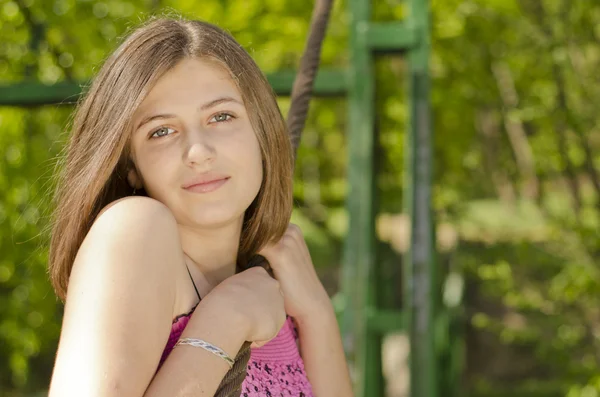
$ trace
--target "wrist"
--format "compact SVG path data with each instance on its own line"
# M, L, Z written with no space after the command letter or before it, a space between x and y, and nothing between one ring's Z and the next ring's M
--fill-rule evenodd
M208 299L203 299L196 309L191 319L182 336L202 339L224 350L233 360L246 340L246 332L243 319L237 315L237 310L231 313L215 301Z
M318 324L325 323L331 320L337 321L335 314L334 307L329 298L314 303L306 312L301 315L295 316L294 318L299 327L308 326L312 324Z
M210 311L216 317L222 320L229 330L233 330L237 337L241 339L242 343L249 340L248 338L251 332L249 319L241 299L230 289L223 289L221 284L214 289L199 303L210 307Z

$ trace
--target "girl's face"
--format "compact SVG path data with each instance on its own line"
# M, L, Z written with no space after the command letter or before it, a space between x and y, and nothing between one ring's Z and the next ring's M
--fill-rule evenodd
M214 64L196 59L185 59L160 78L135 113L133 119L133 132L131 140L132 156L137 170L132 170L128 176L131 184L138 188L144 187L149 196L165 204L173 213L177 221L181 225L209 228L222 226L232 222L241 222L244 213L257 195L263 178L261 151L240 94L227 72Z

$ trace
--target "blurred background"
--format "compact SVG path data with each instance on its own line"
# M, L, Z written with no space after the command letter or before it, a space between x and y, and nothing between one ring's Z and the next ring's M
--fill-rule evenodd
M600 2L585 0L431 0L430 100L434 135L432 201L437 237L437 266L444 269L440 290L460 289L448 344L453 344L452 371L459 367L456 396L547 396L592 397L600 395L600 116ZM44 94L21 82L38 81L59 91L64 83L86 84L127 31L152 13L176 13L213 22L228 30L248 50L266 74L296 69L305 44L313 2L291 0L0 0L0 396L44 396L50 376L60 330L62 304L56 299L46 273L49 214L56 163L65 142L76 95L65 84L61 104L37 106L33 100L16 107L9 99L22 94L31 99ZM348 192L348 102L343 96L332 95L313 99L296 166L294 221L302 227L321 278L335 301L339 297L342 255L349 222L345 202ZM402 261L409 239L407 215L403 212L405 192L405 135L408 128L407 63L401 56L385 55L375 59L377 143L377 234L384 251L381 274L389 308L401 307ZM382 355L387 396L408 396L406 356L410 345L402 331L383 334ZM346 1L335 1L321 60L327 70L349 66L349 8ZM401 0L373 1L373 20L385 22L405 19L408 6ZM285 115L290 101L283 95L279 102Z

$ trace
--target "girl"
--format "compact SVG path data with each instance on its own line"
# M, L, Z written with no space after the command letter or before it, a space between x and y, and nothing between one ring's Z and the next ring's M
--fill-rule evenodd
M242 396L351 396L351 387L333 307L317 276L299 228L289 224L292 201L292 154L284 123L271 88L255 63L234 39L220 29L204 22L176 19L157 19L135 30L105 63L77 110L63 174L57 190L55 221L51 238L49 270L57 295L66 302L61 336L49 396L212 396L244 341L254 344L242 392ZM276 279L271 278L263 268L252 268L236 274L236 268L258 252L269 260Z

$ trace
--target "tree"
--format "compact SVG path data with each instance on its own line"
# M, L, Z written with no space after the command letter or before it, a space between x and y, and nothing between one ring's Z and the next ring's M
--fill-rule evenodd
M600 247L600 136L595 105L600 98L600 87L594 83L600 60L600 5L582 0L432 0L433 52L431 62L435 147L434 202L438 223L446 225L458 235L457 243L443 250L441 264L466 279L465 312L467 344L465 386L473 395L552 395L585 396L600 388L600 347L597 336L600 329L598 260ZM58 338L62 308L52 292L46 276L47 236L54 168L67 135L72 105L31 108L0 107L0 342L0 394L42 391L47 386ZM98 66L130 28L152 11L182 14L214 22L228 29L250 52L265 72L296 68L304 44L312 4L288 0L174 1L111 0L106 2L6 0L0 7L0 84L31 78L50 84L63 81L88 81ZM345 231L346 104L342 98L315 99L297 160L295 193L298 209L294 215L305 231L313 256L330 292L336 292L336 272ZM387 57L377 62L377 98L382 172L379 179L382 217L401 213L403 145L407 119L404 78L406 66L401 57ZM323 52L323 64L329 67L344 67L348 61L346 4L336 3ZM375 2L374 13L377 20L401 20L407 12L404 2ZM279 100L285 115L289 101Z

